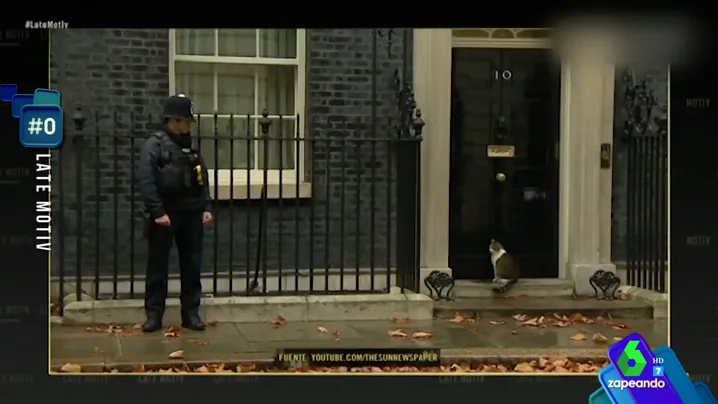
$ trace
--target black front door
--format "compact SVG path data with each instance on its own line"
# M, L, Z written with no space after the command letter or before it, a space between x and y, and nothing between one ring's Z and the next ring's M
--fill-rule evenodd
M450 231L450 266L456 279L493 279L493 272L488 249L491 238L498 239L519 262L522 278L558 277L558 177L560 93L560 66L548 49L500 49L458 48L453 50L451 130Z

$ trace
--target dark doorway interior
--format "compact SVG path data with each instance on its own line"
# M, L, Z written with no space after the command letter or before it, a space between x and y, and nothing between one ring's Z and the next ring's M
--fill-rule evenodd
M458 48L453 50L452 79L450 216L450 249L449 264L456 279L493 279L493 271L489 256L488 246L491 238L498 239L519 262L522 278L549 278L558 276L558 192L560 89L560 66L548 49L502 49Z

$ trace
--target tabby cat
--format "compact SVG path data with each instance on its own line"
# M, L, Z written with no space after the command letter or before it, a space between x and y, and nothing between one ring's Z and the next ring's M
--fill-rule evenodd
M504 248L501 243L493 239L490 242L489 250L491 257L491 262L494 269L493 291L502 293L506 292L519 280L519 268L517 263L509 253Z

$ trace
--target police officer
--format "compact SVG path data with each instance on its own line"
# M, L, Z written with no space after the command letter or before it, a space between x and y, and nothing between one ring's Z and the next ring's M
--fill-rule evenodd
M195 121L192 101L182 94L169 97L164 106L163 127L146 140L141 150L137 173L137 185L147 211L150 215L147 232L149 244L149 257L147 262L145 300L146 322L142 325L143 332L153 332L161 329L168 289L168 269L169 253L174 239L178 249L181 285L181 307L182 327L192 330L201 331L206 327L199 314L199 307L202 294L200 276L202 257L203 225L213 221L206 168L201 155L191 147L191 125Z

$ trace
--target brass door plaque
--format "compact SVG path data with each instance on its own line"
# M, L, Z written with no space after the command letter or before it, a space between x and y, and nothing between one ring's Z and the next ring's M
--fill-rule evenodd
M487 156L491 158L513 158L515 155L515 147L512 145L487 145Z

